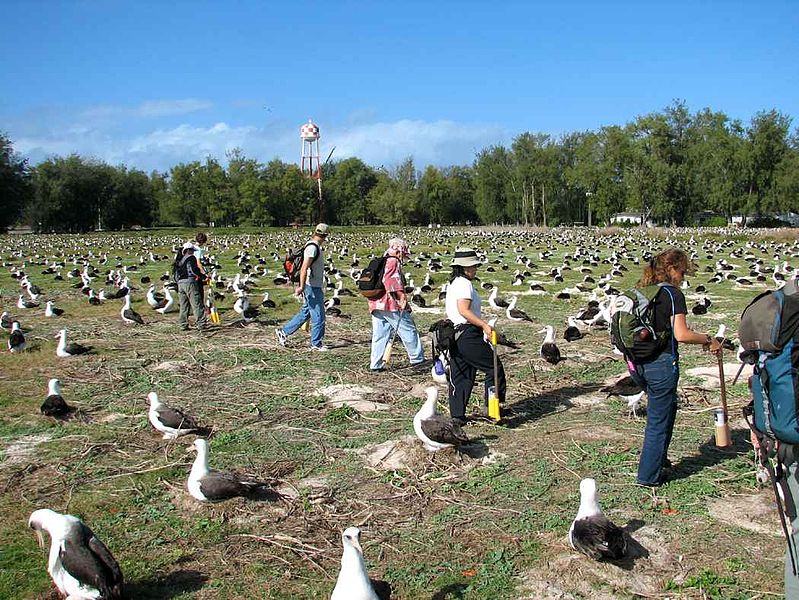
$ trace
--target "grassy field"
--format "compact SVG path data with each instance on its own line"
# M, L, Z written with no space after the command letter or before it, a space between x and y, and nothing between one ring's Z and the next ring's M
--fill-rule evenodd
M718 387L685 373L693 367L715 367L715 361L696 346L682 348L681 406L670 454L676 477L657 491L634 484L645 419L628 417L626 406L598 391L601 386L625 374L625 365L611 353L606 330L597 330L571 345L561 338L566 316L577 313L587 299L520 294L519 305L536 324L499 321L499 328L523 348L500 350L510 379L504 425L469 425L474 444L462 455L447 451L429 457L414 440L411 420L430 378L409 372L407 357L396 351L388 373L368 373L370 323L364 298L344 296L340 307L347 318L327 318L328 353L309 352L307 334L299 332L282 349L272 331L299 307L288 289L271 283L287 244L301 240L301 233L211 232L209 251L229 280L240 270L235 256L246 249L253 265L269 269L249 294L254 305L269 290L278 308L262 310L257 322L241 326L230 293L219 303L223 324L209 333L178 332L177 314L158 315L144 302L143 274L156 279L169 269L170 257L151 262L149 252L171 257L171 246L191 233L151 231L117 235L0 237L0 304L23 324L30 350L0 355L0 598L56 598L46 570L46 552L38 548L26 520L34 509L46 507L80 516L112 550L124 572L130 599L325 598L332 592L341 556L341 530L358 525L371 575L390 582L396 599L681 598L756 598L781 596L783 545L769 491L756 487L751 447L739 414L748 397L745 380L728 387L735 445L727 451L714 448L711 409L719 403ZM578 260L558 287L544 274L580 245L606 258L624 242L630 257L674 244L696 253L700 270L691 284L707 283L705 267L724 257L748 275L748 261L729 255L748 241L725 232L591 232L587 230L520 231L404 230L415 254L441 252L446 266L456 245L478 246L511 268L478 274L499 286L501 295L528 290L509 286L517 254L533 259L532 277L556 293L583 280ZM271 504L238 499L215 505L200 504L186 492L193 436L166 442L148 425L146 395L153 391L215 429L210 441L210 465L277 480L286 500ZM637 540L635 555L623 564L596 563L570 550L566 535L579 503L578 482L587 475L597 479L605 512ZM133 305L147 324L127 327L119 317L121 300L91 307L66 274L82 256L102 272L132 265ZM734 336L741 309L766 285L743 288L727 282L708 287L713 305L706 316L688 316L695 330L713 332L722 321ZM381 250L392 231L354 229L333 231L327 253L346 276L352 256ZM50 377L60 378L66 401L81 410L65 423L38 414ZM41 309L16 309L19 284L10 272L21 267L43 291ZM553 367L538 358L540 324L555 324L564 361ZM775 254L798 251L794 239L761 238L748 251L771 266ZM67 326L70 339L96 347L91 356L56 358L54 333ZM352 385L368 386L359 393L383 410L366 411L331 404L329 399ZM415 319L424 334L443 309L435 290ZM633 286L641 270L627 258L625 277L613 280L618 289ZM63 282L41 273L52 260L65 261ZM66 311L65 316L47 320L43 309L47 298ZM420 285L427 267L423 261L406 269ZM611 269L601 262L593 268L595 278ZM433 276L436 286L447 280L443 271ZM544 249L555 253L546 261L537 258ZM696 297L687 289L689 308Z

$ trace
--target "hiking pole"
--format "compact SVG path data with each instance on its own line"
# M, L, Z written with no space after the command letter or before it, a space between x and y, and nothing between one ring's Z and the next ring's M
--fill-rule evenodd
M493 353L494 385L489 390L489 396L487 399L487 416L495 421L501 420L501 413L498 395L498 351L497 349L498 337L496 329L492 328L490 339L490 343L492 347Z
M393 333L392 337L387 345L382 358L384 366L388 365L390 361L393 349L393 345L398 333L399 323L397 328L393 330Z
M723 347L718 350L717 358L719 371L721 404L721 408L715 410L714 416L715 426L715 442L717 447L726 448L732 445L728 420L728 416L726 392L726 385L724 373L723 358Z

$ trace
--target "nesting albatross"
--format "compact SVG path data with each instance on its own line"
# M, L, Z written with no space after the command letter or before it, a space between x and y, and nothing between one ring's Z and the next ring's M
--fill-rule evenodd
M194 447L198 453L193 465L187 483L188 490L193 497L203 502L216 502L239 496L252 499L265 500L275 500L280 498L280 494L271 489L268 484L260 482L244 481L234 474L211 470L208 466L208 444L207 440L200 438L195 440Z
M59 340L56 350L57 356L63 358L88 353L92 350L92 346L86 346L76 343L67 343L67 330L62 328L55 337L60 339Z
M380 594L376 593L373 583L370 579L363 557L363 552L360 543L360 529L356 527L348 527L342 534L343 551L341 561L341 568L330 600L388 600L391 591L383 584L388 589L382 589Z
M148 418L153 427L163 434L163 439L174 439L182 435L199 432L201 429L191 416L188 416L178 409L172 408L160 401L156 392L149 392L148 397L150 407L148 413Z
M30 516L28 524L35 532L40 546L44 546L43 530L48 532L51 538L48 563L48 572L57 588L69 600L120 600L123 596L123 575L117 562L108 549L81 520L71 515L58 513L49 509L41 509L33 512Z
M579 510L569 530L569 542L573 548L596 560L603 558L608 558L616 560L623 558L627 551L627 541L623 530L614 524L602 513L599 503L596 483L595 479L583 479L580 484L580 490L581 498Z
M435 452L447 448L460 445L469 441L458 422L445 415L438 414L436 410L436 402L438 398L438 389L432 385L425 389L427 399L413 419L414 430L417 436L421 440L428 451Z
M47 416L62 417L71 413L73 409L68 406L61 394L60 381L55 378L51 378L48 383L48 394L40 408L41 413Z

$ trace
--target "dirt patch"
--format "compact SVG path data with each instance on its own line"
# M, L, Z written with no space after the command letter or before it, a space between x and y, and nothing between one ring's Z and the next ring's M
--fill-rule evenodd
M704 386L715 389L720 387L719 373L717 365L710 367L697 367L686 370L686 374L701 379ZM740 366L740 363L724 363L724 370L725 380L730 386ZM753 372L753 365L745 365L738 379L738 383L746 382L748 378Z
M782 532L773 494L770 489L765 489L756 494L748 495L740 495L714 499L708 502L708 509L710 516L725 524L776 537L782 537Z
M606 394L599 392L589 392L589 393L578 395L569 399L570 403L577 407L584 406L594 406L606 403Z
M358 451L360 455L364 456L368 464L374 468L387 471L396 470L404 470L408 468L409 464L413 463L414 446L418 444L421 449L421 444L415 436L404 436L397 440L391 440L378 444L368 446Z
M158 371L176 372L180 372L189 368L189 364L184 361L165 361L153 367L153 370Z
M359 412L370 412L388 410L390 405L370 399L368 397L378 397L379 393L373 388L368 386L356 384L337 384L317 389L316 393L323 396L327 399L327 404L335 408L343 406L349 406Z
M25 462L28 456L32 454L37 446L42 443L50 440L52 436L46 435L31 435L18 438L15 442L7 446L4 451L5 457L5 465L19 464Z
M665 581L669 579L679 580L672 574L681 570L682 557L672 550L671 545L659 531L650 526L644 526L632 532L629 538L629 557L620 562L595 561L571 549L566 537L549 540L553 556L544 566L533 569L523 575L525 600L587 598L603 600L614 600L620 593L638 595L645 597L659 597Z
M478 465L487 465L496 463L507 457L503 453L493 452L482 442L476 439L469 443L461 446L460 450L449 448L434 452L429 452L416 437L408 435L398 439L368 446L357 451L359 455L363 456L371 467L384 471L401 470L424 471L427 464L437 469L453 467L466 471Z
M625 440L630 436L627 432L614 429L613 427L595 424L587 427L583 424L578 424L563 431L559 431L558 434L575 440L586 441L598 441Z

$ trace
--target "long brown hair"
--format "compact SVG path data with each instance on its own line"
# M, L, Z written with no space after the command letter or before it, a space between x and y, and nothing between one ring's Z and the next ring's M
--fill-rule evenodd
M638 283L638 287L643 287L664 282L672 283L669 273L669 268L672 267L676 270L681 270L690 275L694 274L695 268L688 256L684 251L676 248L670 248L653 257L645 268L642 276Z

